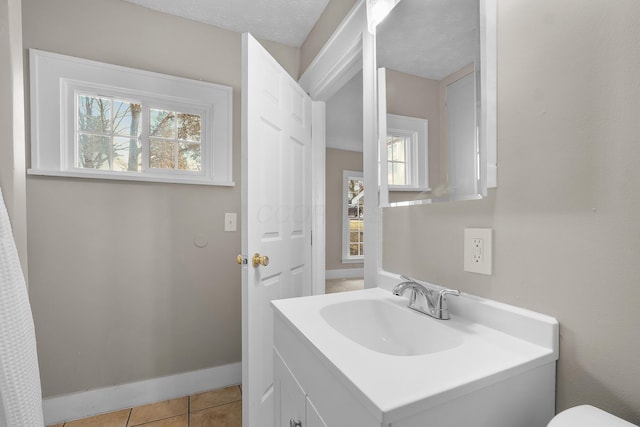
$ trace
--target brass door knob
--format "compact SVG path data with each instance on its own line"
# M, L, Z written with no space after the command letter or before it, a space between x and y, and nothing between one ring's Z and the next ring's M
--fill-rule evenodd
M237 264L241 265L246 264L246 260L244 256L242 255L237 255Z
M258 267L259 265L266 266L269 264L269 257L267 256L262 256L258 253L254 253L252 260L252 263L254 267Z

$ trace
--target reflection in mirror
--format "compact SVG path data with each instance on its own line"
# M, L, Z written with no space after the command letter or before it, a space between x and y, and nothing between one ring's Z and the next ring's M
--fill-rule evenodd
M401 0L376 30L377 62L379 68L380 176L388 178L381 181L381 204L390 206L429 202L480 198L486 193L482 147L479 130L480 104L479 76L480 26L479 0Z
M364 193L363 170L363 73L359 72L326 101L326 175L325 187L326 219L326 238L325 267L326 271L325 292L330 293L364 289L363 271L364 265Z

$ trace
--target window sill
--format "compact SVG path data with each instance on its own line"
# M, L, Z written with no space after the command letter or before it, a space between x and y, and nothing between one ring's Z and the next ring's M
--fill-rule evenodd
M151 182L183 184L233 187L236 183L232 182L212 181L210 178L201 176L172 176L148 174L142 175L135 173L118 172L117 174L97 171L86 172L82 171L65 171L37 169L28 169L27 174L37 176L53 176L58 177L81 178L126 181Z
M344 264L348 264L363 263L364 261L364 257L361 257L357 258L344 258L340 261Z
M388 188L389 191L400 192L400 191L407 192L424 192L431 191L431 187L415 187L399 186L395 186L389 185Z

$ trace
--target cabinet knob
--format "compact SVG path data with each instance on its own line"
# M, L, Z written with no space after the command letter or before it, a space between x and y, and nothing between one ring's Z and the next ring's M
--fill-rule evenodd
M290 419L290 427L302 427L302 422L299 420Z

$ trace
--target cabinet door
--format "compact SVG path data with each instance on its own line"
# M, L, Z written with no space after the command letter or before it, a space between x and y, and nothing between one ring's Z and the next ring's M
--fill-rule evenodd
M320 416L316 409L311 402L307 396L306 401L306 425L303 427L328 427L324 421Z
M305 393L279 355L274 349L274 389L275 397L274 426L279 427L306 426L305 420L306 398Z

